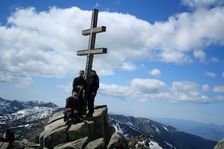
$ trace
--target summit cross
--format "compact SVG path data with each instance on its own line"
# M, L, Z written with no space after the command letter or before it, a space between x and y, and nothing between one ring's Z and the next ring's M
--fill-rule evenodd
M106 31L106 27L105 26L97 27L98 13L98 9L93 9L92 12L92 16L91 25L90 29L87 29L82 31L82 35L86 36L89 35L89 39L88 48L87 50L81 50L77 51L77 55L80 56L87 56L85 72L85 79L87 80L87 84L89 85L90 77L90 73L92 69L93 59L94 55L97 54L102 54L107 53L107 48L95 48L96 33L104 32Z

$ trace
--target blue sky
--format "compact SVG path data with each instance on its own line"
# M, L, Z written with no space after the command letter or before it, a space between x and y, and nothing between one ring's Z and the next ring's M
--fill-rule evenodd
M65 100L71 93L71 85L74 77L78 75L79 70L85 68L86 57L78 57L75 51L87 48L88 38L80 34L82 30L89 28L91 16L91 9L95 8L99 9L98 25L107 26L107 31L97 35L96 47L107 47L109 52L105 55L95 56L93 67L100 77L100 88L96 100L96 104L107 104L110 112L114 113L147 117L159 117L191 120L208 123L224 124L223 112L224 114L224 54L223 50L224 46L224 2L217 0L174 0L170 1L164 0L146 0L138 1L116 0L59 0L46 0L42 2L31 0L22 1L12 0L6 0L1 3L0 10L0 96L9 99L50 101L64 107Z

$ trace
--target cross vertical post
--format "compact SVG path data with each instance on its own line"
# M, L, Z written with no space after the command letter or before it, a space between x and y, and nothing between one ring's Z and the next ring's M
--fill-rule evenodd
M94 57L93 54L88 53L86 62L85 75L86 78L85 78L87 81L89 85L89 78L91 69L92 71L93 57ZM96 27L97 26L98 16L98 10L96 9L95 8L92 12L91 28L90 26L91 30L92 29ZM88 50L94 49L95 47L95 45L96 33L90 32L89 39Z
M86 36L89 35L89 39L88 48L87 50L81 50L77 51L77 55L79 56L83 56L86 55L87 57L85 71L85 78L87 81L87 85L89 86L90 77L90 73L92 69L93 62L93 58L95 54L102 54L107 53L107 49L105 48L95 48L96 34L97 33L104 32L106 31L106 27L105 26L97 27L98 15L98 11L97 9L93 9L92 12L92 17L90 29L87 29L82 31L82 35Z

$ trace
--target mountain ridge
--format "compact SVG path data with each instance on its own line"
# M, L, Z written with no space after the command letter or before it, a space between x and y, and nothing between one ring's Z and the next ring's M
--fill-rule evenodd
M199 122L187 120L172 119L168 118L152 118L152 119L164 124L171 125L183 131L196 135L203 137L210 140L218 141L224 137L224 125L210 124Z
M134 139L137 144L143 145L141 142L149 142L153 143L154 139L154 144L158 143L158 145L164 148L178 148L180 143L185 144L187 148L196 148L202 144L206 144L209 149L217 143L214 141L206 140L203 138L182 132L174 127L162 124L146 118L118 115L109 114L110 119L111 123L117 131L120 131L128 138L133 142ZM61 111L64 109L59 107L52 103L30 102L25 102L16 101L12 101L0 98L0 111L2 114L1 110L6 111L2 106L7 105L14 106L16 107L12 108L15 111L10 110L6 113L4 115L0 115L0 125L1 131L9 127L17 130L16 134L19 133L18 138L31 137L31 135L40 133L43 129L42 127L46 124L49 119L55 112ZM192 140L189 139L192 137L199 142L192 143L194 144L191 147ZM28 133L30 135L24 135ZM27 107L22 110L25 106ZM144 137L139 137L143 135ZM138 138L136 142L136 138ZM181 139L179 138L184 137Z

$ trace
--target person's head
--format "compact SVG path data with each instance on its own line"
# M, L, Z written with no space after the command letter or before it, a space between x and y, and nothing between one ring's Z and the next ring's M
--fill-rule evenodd
M92 75L96 75L96 71L94 70L92 70L91 73Z
M81 77L85 76L84 75L84 70L80 70L79 75Z

